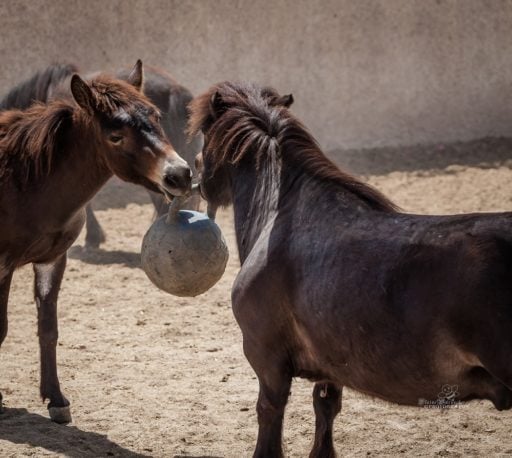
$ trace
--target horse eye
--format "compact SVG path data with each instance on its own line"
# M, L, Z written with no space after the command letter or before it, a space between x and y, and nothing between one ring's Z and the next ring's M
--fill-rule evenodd
M109 137L109 141L115 145L119 145L122 141L123 140L123 136L115 134L111 134Z

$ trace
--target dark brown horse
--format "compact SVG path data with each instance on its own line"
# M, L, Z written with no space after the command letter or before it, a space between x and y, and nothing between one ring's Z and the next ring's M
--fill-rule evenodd
M441 407L473 398L490 399L498 410L512 407L512 213L445 216L418 216L398 212L395 206L376 190L341 171L323 155L313 138L287 108L269 103L269 89L223 82L192 102L191 132L202 130L205 136L201 190L211 206L233 204L241 269L232 289L233 311L243 333L243 349L259 380L260 390L257 405L259 428L255 457L282 456L281 439L283 416L293 376L314 380L313 402L317 422L312 457L333 457L332 429L334 418L340 410L343 385L395 403Z
M84 207L107 180L114 174L123 180L142 185L152 191L172 196L187 193L191 186L191 171L186 162L177 155L168 142L159 124L159 111L140 92L142 84L142 65L139 61L126 82L106 76L98 76L88 84L75 74L70 81L71 92L75 101L54 101L47 105L37 104L25 111L5 111L0 114L0 283L0 345L7 335L7 305L11 279L15 269L28 263L33 263L35 275L35 296L38 313L38 330L41 358L41 378L40 391L43 399L49 399L50 417L57 422L70 422L69 402L61 392L57 375L56 349L57 341L57 298L66 263L66 252L78 235L85 220Z
M29 78L12 88L0 101L0 111L11 109L26 109L36 102L48 102L57 86L65 80L69 79L73 74L78 73L78 68L72 64L53 64L42 70L37 72Z
M189 166L193 169L195 156L202 149L202 135L197 135L187 141L186 130L188 119L187 107L193 96L188 89L180 84L169 74L161 69L145 66L144 85L144 93L159 110L161 114L160 122L165 134L177 153L188 162ZM70 98L69 80L74 73L78 72L78 68L72 64L55 64L35 73L32 77L12 88L0 102L0 110L13 109L26 109L36 101L45 103L56 98ZM85 241L86 247L96 248L105 241L105 235L92 209L91 204L86 205L86 234ZM148 191L157 215L161 215L167 211L168 207L166 200L161 194ZM188 208L197 210L200 198L196 195L191 197L183 204ZM130 70L121 70L116 73L116 77L126 81L130 74Z

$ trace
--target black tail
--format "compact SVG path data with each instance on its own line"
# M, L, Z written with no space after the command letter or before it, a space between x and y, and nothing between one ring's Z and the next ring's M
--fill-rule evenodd
M77 72L78 68L72 64L54 64L36 73L30 78L22 82L10 90L0 101L0 110L15 109L25 109L32 105L35 101L46 103L51 93L51 90L66 78Z

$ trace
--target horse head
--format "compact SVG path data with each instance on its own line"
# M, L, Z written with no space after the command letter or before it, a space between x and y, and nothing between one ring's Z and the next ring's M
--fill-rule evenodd
M241 84L225 82L212 87L209 91L193 100L190 106L191 116L189 123L189 135L195 135L201 131L204 136L203 152L196 156L196 168L200 176L200 189L202 195L213 209L231 204L230 168L239 164L251 144L252 132L260 127L253 123L258 118L250 116L249 111L253 109L260 110L274 109L278 111L288 109L294 101L292 94L280 95L273 88L263 87L258 89L257 104L256 108L250 105L255 101L247 98L246 86ZM246 118L251 120L246 123ZM226 141L226 133L229 137Z
M186 194L190 189L192 173L186 161L179 156L167 140L160 125L160 112L142 93L143 81L143 70L142 63L139 59L126 82L103 75L96 76L88 84L76 74L71 78L71 92L74 99L81 109L81 113L88 123L95 127L95 138L99 155L111 172L123 180L142 185L150 190L162 193L169 197Z

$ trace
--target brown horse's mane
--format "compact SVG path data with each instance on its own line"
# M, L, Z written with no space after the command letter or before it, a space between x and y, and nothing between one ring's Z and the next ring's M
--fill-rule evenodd
M188 131L191 135L203 130L208 140L203 154L211 158L214 168L218 168L227 163L237 164L247 155L251 153L255 155L257 167L268 156L277 151L286 163L292 164L309 175L331 185L341 186L361 199L373 209L392 212L398 210L397 206L376 189L353 176L341 170L325 156L314 138L297 118L285 107L271 104L271 100L280 96L273 89L249 84L225 82L212 87L209 91L195 99L190 106L191 114Z
M37 103L25 110L11 110L0 112L0 179L12 175L22 186L29 181L50 173L53 162L60 152L59 147L64 132L74 126L78 129L87 129L93 125L91 116L77 106L74 101L62 100L56 100L47 104ZM151 105L145 97L129 84L101 74L89 83L93 94L97 112L104 118L112 118L122 109L128 114L140 110L157 109ZM94 141L94 137L89 140Z
M11 110L0 113L0 179L12 175L22 184L26 183L31 177L38 177L45 173L49 173L56 146L60 138L60 134L64 127L70 125L74 111L74 106L70 103L59 101L47 106L41 103L36 103L25 111L17 110Z

